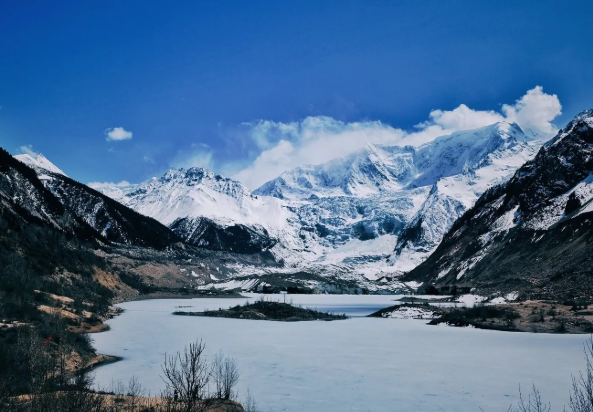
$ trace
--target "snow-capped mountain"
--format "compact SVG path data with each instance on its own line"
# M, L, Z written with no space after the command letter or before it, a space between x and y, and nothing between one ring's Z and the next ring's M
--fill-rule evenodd
M39 170L44 170L65 176L67 176L65 173L51 162L42 154L33 155L29 154L14 155L16 159L34 169Z
M294 230L287 230L288 222L292 220L293 214L282 201L271 197L263 197L254 195L239 182L223 177L203 168L177 169L173 168L160 177L156 177L139 184L122 187L96 186L97 189L111 196L118 201L144 215L152 217L171 228L188 243L207 248L243 253L255 253L267 250L283 239L284 244L295 238Z
M45 193L49 200L41 203L40 210L48 210L44 203L59 204L61 208L85 230L94 232L90 237L98 238L104 241L110 241L123 244L161 248L179 240L173 232L155 220L140 214L124 206L110 198L66 176L61 170L42 155L33 156L26 154L14 156L14 161L21 165L21 170L27 170L36 175L34 180L32 176L29 181L36 182L48 191L39 193ZM35 196L31 195L30 201L23 200L24 205L30 204L32 208L36 203Z
M517 168L535 155L542 142L526 135L516 124L500 123L486 127L441 137L420 147L368 145L356 153L319 165L300 167L286 172L252 192L239 183L202 168L172 169L163 175L136 185L95 186L99 190L140 213L155 218L170 228L187 243L210 249L250 254L268 251L282 267L265 268L243 267L235 272L248 276L271 272L288 276L297 272L344 278L355 283L380 281L392 285L398 276L412 269L427 258L456 220L490 187L509 179Z
M543 146L535 157L517 170L509 181L486 191L469 211L453 225L434 254L405 277L409 280L421 281L445 289L455 286L477 287L486 292L505 292L516 291L550 297L574 298L589 293L593 230L593 109L578 115L550 141Z
M33 223L48 226L59 231L84 238L92 238L94 234L91 228L64 207L41 182L34 170L14 158L7 152L0 148L0 213L6 220L28 224Z
M371 278L396 275L412 269L430 255L454 221L468 209L486 189L507 179L526 161L533 157L543 142L527 137L516 124L500 123L479 129L456 133L438 138L420 147L409 147L369 145L363 150L321 165L305 166L288 171L257 189L253 194L272 196L286 200L298 216L300 227L300 236L304 241L305 249L313 252L313 261L319 264L343 264L353 266L354 270Z
M420 147L368 145L356 153L320 165L304 166L286 172L252 192L239 183L202 168L172 169L163 175L136 185L96 186L97 189L142 214L156 219L170 228L187 243L210 249L247 254L268 252L277 264L273 268L245 266L234 271L244 276L259 276L268 272L287 277L295 273L338 277L355 283L382 282L384 287L402 287L397 278L422 262L431 254L456 220L489 188L507 180L524 163L535 155L543 142L526 135L517 124L499 123L490 126L440 137Z

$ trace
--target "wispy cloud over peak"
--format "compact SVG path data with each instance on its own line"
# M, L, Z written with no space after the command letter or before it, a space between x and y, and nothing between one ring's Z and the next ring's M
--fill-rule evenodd
M225 167L231 176L253 189L289 169L305 164L319 164L335 158L344 156L363 148L367 143L393 145L412 145L416 146L432 141L437 137L463 130L468 130L486 126L502 121L516 122L520 126L545 133L549 133L554 130L553 119L561 114L561 105L557 96L544 93L542 86L536 86L511 105L506 104L502 106L500 111L490 110L475 110L463 104L451 110L436 109L430 112L427 120L415 126L416 130L409 132L378 121L344 122L325 116L308 117L300 121L287 123L262 120L240 125L248 128L248 136L259 151L251 163L237 171L231 164Z

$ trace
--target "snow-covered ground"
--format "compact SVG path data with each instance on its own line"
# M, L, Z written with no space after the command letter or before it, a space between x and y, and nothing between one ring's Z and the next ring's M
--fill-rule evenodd
M244 398L246 389L250 388L263 412L290 411L353 411L472 411L503 411L518 398L519 384L525 394L534 382L556 411L568 402L571 375L583 368L582 345L587 337L580 335L556 335L500 332L442 326L426 326L427 321L366 318L352 318L344 321L291 323L175 316L170 313L176 310L198 311L243 303L244 299L147 300L120 304L127 312L109 321L110 331L92 335L99 352L124 357L122 361L99 368L96 372L96 383L106 388L114 378L127 381L134 374L153 395L163 386L159 374L165 352L174 352L198 338L206 340L208 356L220 350L236 359L241 373L240 396ZM353 307L352 313L362 315L393 304L394 296L295 295L287 297L295 303L342 313Z

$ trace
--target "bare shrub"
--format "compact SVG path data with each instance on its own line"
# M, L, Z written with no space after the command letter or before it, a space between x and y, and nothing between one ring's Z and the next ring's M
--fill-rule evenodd
M524 399L520 387L519 390L520 398L516 409L509 408L509 412L551 412L551 407L550 403L546 404L542 401L541 396L535 385L533 385L531 393L528 396L527 400Z
M246 398L244 406L245 412L258 412L257 405L257 404L250 390L248 389L247 391Z
M143 390L140 383L135 375L131 377L128 383L126 394L128 396L128 400L129 410L133 412L137 410L136 409L138 404L138 398L143 395Z
M225 357L222 352L218 352L215 356L212 363L211 375L215 386L215 392L214 396L219 399L223 399L227 400L236 398L236 389L240 375L235 360L232 358Z
M578 377L573 375L572 379L572 389L570 397L570 407L573 412L593 412L593 336L587 340L584 346L584 350L586 365L584 372L580 372Z
M186 346L183 351L178 352L174 355L169 355L165 354L165 361L162 366L163 376L161 377L165 383L166 387L164 394L167 399L173 397L174 400L184 405L183 409L187 412L194 412L205 397L206 393L206 389L209 382L211 370L204 356L205 345L201 339Z

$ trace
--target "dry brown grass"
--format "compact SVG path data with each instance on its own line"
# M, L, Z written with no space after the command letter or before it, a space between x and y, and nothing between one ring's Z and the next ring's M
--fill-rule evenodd
M534 300L529 300L524 302L512 303L496 306L503 307L508 307L514 309L521 317L514 322L517 330L522 331L542 333L591 333L593 325L593 310L582 309L574 311L571 306L556 303Z

